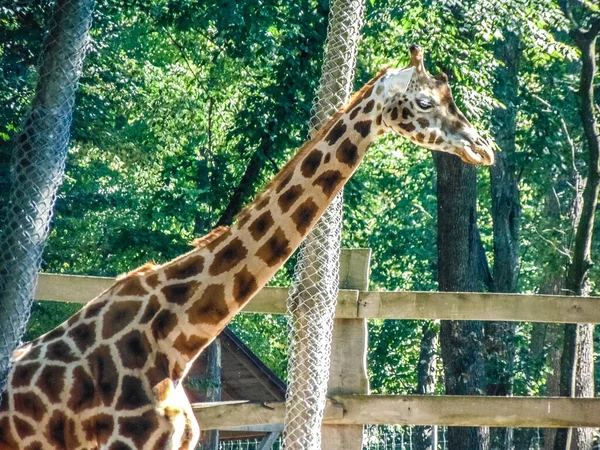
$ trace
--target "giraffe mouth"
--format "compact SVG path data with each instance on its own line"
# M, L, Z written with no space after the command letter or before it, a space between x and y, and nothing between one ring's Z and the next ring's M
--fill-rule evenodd
M462 148L458 153L458 155L464 162L475 165L483 165L490 166L494 164L494 153L490 146L482 140L482 144L476 143L471 143L464 140Z

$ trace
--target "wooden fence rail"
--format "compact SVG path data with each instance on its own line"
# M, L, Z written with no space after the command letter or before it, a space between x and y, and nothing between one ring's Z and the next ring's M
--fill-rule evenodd
M600 399L460 396L384 396L368 395L368 381L366 377L366 352L367 340L366 319L430 319L516 321L562 323L600 323L600 297L577 297L509 294L419 292L368 292L370 249L342 251L340 269L340 286L348 289L340 289L334 329L331 377L323 430L324 448L349 450L362 448L362 424L391 424L516 427L600 427ZM193 404L198 420L204 430L271 427L283 423L285 408L283 403L260 404L244 402ZM112 285L115 279L98 277L40 274L35 299L85 303ZM269 287L260 291L243 312L284 314L288 289Z
M449 426L537 427L600 427L600 398L577 398L492 397L476 396L417 396L346 395L330 397L324 415L324 423L341 425L374 424L430 425ZM198 404L194 405L194 411L202 429L226 429L231 427L265 425L282 423L285 411L285 403L222 402L224 403Z
M335 318L395 319L487 320L562 323L600 323L600 297L582 297L516 294L421 292L384 292L341 289ZM41 274L35 296L39 300L47 300L86 303L113 284L113 278L47 274ZM242 312L255 313L284 314L288 288L265 287Z

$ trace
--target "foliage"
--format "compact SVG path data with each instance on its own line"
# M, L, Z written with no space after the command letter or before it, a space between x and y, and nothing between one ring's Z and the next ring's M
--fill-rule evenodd
M91 45L78 94L67 171L42 267L48 272L113 276L132 269L151 259L161 263L189 249L187 242L211 229L225 210L250 161L258 161L258 172L242 195L246 201L277 172L306 137L312 99L318 82L327 16L327 2L319 0L240 0L236 1L98 0ZM548 274L561 275L571 253L575 171L585 172L586 150L577 113L578 55L567 33L565 21L553 0L450 1L446 0L369 0L357 68L357 88L383 64L401 65L407 63L406 45L415 41L425 48L429 71L448 73L458 105L480 129L489 130L491 109L501 106L492 94L496 65L492 50L505 28L518 31L524 47L521 67L516 160L523 210L519 283L522 292L537 292ZM429 154L393 136L378 141L345 190L343 246L373 248L371 288L390 290L436 290L436 190L434 168ZM17 131L33 89L47 2L39 0L20 6L0 6L0 192L4 192L10 140ZM375 392L410 392L415 389L421 322L373 321L370 325L370 375ZM278 375L284 378L286 363L285 325L281 318L242 314L231 326ZM537 369L528 350L531 331L529 325L518 326L515 394L543 394L546 368ZM33 338L63 320L77 305L37 303L28 337ZM489 259L493 258L488 175L482 169L479 179L479 225ZM591 293L600 295L600 268L590 271ZM293 261L275 277L274 284L288 285ZM592 254L599 258L600 241L596 236Z

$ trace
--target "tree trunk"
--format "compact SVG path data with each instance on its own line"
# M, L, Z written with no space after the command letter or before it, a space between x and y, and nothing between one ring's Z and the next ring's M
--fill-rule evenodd
M438 279L440 291L476 292L482 289L482 257L476 222L476 168L463 163L456 157L448 154L434 153L437 173L438 221ZM483 335L483 324L479 321L442 321L440 336L441 350L445 376L446 395L481 395L486 392L485 377ZM485 427L478 428L468 427L450 427L448 431L448 450L489 450L489 430Z
M564 13L574 27L571 31L571 35L581 52L582 65L579 90L580 104L580 115L588 148L588 174L583 194L583 203L576 231L572 261L569 266L565 286L569 295L583 295L586 288L587 274L592 264L591 257L591 246L594 228L594 218L597 206L600 186L600 138L594 112L594 87L593 82L596 72L595 60L597 36L600 32L600 18L593 20L588 31L584 31L576 24L569 4L560 2ZM561 396L575 396L580 397L593 395L593 367L592 363L593 347L593 326L588 324L567 324L565 328L565 335L561 367L561 383L560 388ZM566 450L574 448L578 450L590 450L592 446L592 434L586 429L577 429L573 435L572 429L558 429L554 450Z
M494 96L503 103L504 108L496 108L493 112L493 132L495 140L502 151L496 153L496 162L490 169L494 249L493 288L495 292L513 293L518 291L519 238L521 214L520 195L517 182L514 157L515 153L515 139L519 84L520 42L519 36L512 31L504 30L504 39L496 43L494 51L496 58L503 64L497 69ZM515 341L515 322L486 322L485 327L487 394L497 396L511 396L513 393ZM490 432L492 449L513 449L513 430L505 428L491 428Z
M221 400L222 386L221 365L221 345L219 340L215 339L207 348L201 356L201 363L203 367L203 377L206 387L203 397L205 402L215 402ZM219 446L219 430L210 430L208 431L203 431L200 442L203 450L218 450Z
M435 393L438 339L439 327L433 322L426 322L422 328L423 335L421 340L419 361L417 365L417 394L431 394ZM438 428L433 426L416 426L413 434L415 450L438 450L432 445Z
M41 259L52 216L57 191L62 181L69 140L75 92L77 87L92 19L93 0L58 0L50 24L50 30L46 38L35 95L22 132L18 135L12 162L12 184L0 239L0 394L9 369L9 357L21 338L26 326L41 263Z

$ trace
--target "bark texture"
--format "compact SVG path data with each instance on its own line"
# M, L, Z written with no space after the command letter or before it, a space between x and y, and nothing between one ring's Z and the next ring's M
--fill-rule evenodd
M598 133L598 127L594 113L594 87L593 82L596 72L595 58L597 37L600 32L600 17L596 17L589 21L589 26L585 28L574 19L573 6L570 2L564 0L559 3L572 28L570 34L581 53L582 66L579 87L580 107L579 112L581 119L588 150L588 171L586 183L583 192L583 203L576 231L572 260L567 272L566 287L567 295L583 295L586 288L587 274L592 264L591 255L591 246L594 229L594 218L597 206L600 186L600 137ZM593 395L593 364L592 360L593 350L593 326L588 324L567 324L565 328L565 335L561 366L560 396L574 396L581 397ZM592 437L590 430L582 429L558 429L553 450L588 450L592 448ZM581 11L576 16L581 17Z
M425 395L435 393L438 341L439 327L433 322L426 322L422 328L423 335L421 340L419 361L417 365L417 387L416 394ZM437 450L436 441L437 427L433 426L416 426L414 432L414 450Z
M448 154L434 153L437 172L438 222L438 279L440 291L476 292L481 290L487 264L482 253L476 222L476 168L463 163L456 157ZM446 395L483 395L486 390L483 335L483 323L479 321L442 321L440 335L441 352L444 368ZM485 427L453 427L448 429L448 449L453 450L489 450L489 429Z
M514 293L518 291L519 237L521 217L520 197L515 166L515 143L516 121L519 99L519 66L521 53L519 36L513 31L503 30L504 39L496 43L494 51L496 58L503 64L497 69L494 91L495 96L505 107L493 110L493 132L494 138L501 151L496 153L496 163L490 168L494 253L493 278L493 291L498 292ZM513 395L515 345L514 340L516 323L510 322L494 322L485 322L487 394L497 396L509 396ZM491 428L491 448L511 450L514 446L512 429L502 428Z

